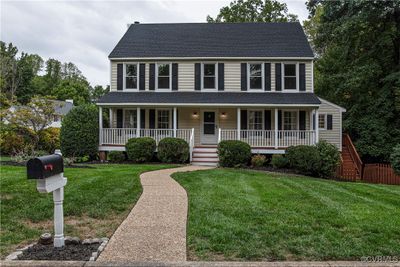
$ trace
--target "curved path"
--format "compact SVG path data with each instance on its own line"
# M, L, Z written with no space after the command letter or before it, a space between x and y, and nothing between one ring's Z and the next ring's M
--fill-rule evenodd
M186 231L188 200L186 192L175 180L169 176L173 173L208 169L211 167L191 166L147 172L140 175L141 183L143 187L143 193L130 213L114 233L106 247L97 260L101 262L143 262L147 261L164 262L179 262L186 261Z

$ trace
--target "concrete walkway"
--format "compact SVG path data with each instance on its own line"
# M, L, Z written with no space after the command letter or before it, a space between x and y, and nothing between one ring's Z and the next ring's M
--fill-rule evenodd
M143 188L143 192L140 198L128 216L119 227L111 238L108 244L97 260L98 262L186 262L186 231L188 200L186 192L177 182L169 176L173 173L208 169L211 167L189 166L185 167L161 170L144 173L140 177Z

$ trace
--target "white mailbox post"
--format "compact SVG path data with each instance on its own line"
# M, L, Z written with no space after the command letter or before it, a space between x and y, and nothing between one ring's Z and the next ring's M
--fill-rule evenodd
M63 159L60 150L56 150L55 154L32 159L28 161L27 166L28 179L37 179L37 190L41 193L48 193L53 192L54 210L54 247L60 248L65 245L63 232L64 228L63 207L64 191L64 187L67 183L67 178L63 176Z

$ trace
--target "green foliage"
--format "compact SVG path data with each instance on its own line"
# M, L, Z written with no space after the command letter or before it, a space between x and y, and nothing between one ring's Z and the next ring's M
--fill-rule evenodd
M278 154L274 154L273 156L272 154L271 165L274 167L272 168L278 169L285 168L287 167L289 163L287 158L285 156Z
M179 138L172 138L168 137L170 138L165 138L160 141L158 145L158 151L157 155L161 162L170 163L182 163L186 162L189 158L189 147L188 143L184 140Z
M253 155L251 158L251 165L254 167L261 167L265 165L266 161L266 157L263 155Z
M154 155L154 153L156 149L156 143L154 139L149 137L140 137L136 138L133 138L129 139L125 146L128 159L138 163L149 162L151 161Z
M319 176L328 178L332 177L336 169L336 168L340 162L340 152L337 148L336 146L325 141L319 141L316 146L319 152L319 155L321 160L321 164L319 170Z
M121 151L112 151L108 153L108 159L112 162L118 163L121 162L125 161L125 153Z
M35 144L32 140L36 139L36 134L32 130L28 128L20 127L18 125L8 124L2 124L0 128L0 150L1 154L14 155L20 153L26 153L35 150Z
M312 146L301 145L289 147L286 151L286 156L288 160L290 167L305 175L316 176L318 177L321 166L321 160L317 146Z
M278 22L297 21L297 16L293 14L288 13L288 11L286 3L281 3L275 0L236 0L231 2L229 6L222 7L219 13L216 18L212 18L209 14L207 17L207 22L211 23L230 22Z
M220 166L225 167L238 167L242 166L247 165L251 156L251 149L250 145L244 142L236 140L226 140L228 141L223 141L218 144L218 148L219 162Z
M53 89L52 94L54 96L58 99L61 100L71 99L74 100L74 105L79 105L84 104L90 102L90 97L89 84L86 80L78 79L80 80L66 79L64 80L63 80Z
M54 153L55 149L59 149L60 147L60 129L58 128L49 127L49 128L44 129L39 132L39 142L38 146L40 150L43 150L48 152L49 153Z
M98 125L98 111L96 106L92 105L83 105L74 108L63 118L60 136L61 148L63 155L70 157L79 157L86 156L95 157L98 150L99 139L98 134L99 130Z
M400 175L400 144L397 144L394 148L392 154L391 153L390 159L391 165L395 172L395 173Z

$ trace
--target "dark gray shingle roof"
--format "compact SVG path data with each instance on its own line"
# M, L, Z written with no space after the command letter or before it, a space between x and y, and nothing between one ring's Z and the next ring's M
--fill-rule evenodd
M289 23L187 23L165 24L132 24L119 42L109 56L110 58L139 57L314 57L313 53L305 35L301 25L297 22Z
M133 104L137 103L148 104L195 104L193 105L200 104L255 104L266 105L293 104L318 105L321 103L317 96L312 93L280 93L266 92L262 93L234 92L217 92L213 93L199 92L150 92L110 92L99 99L97 103L101 104L108 103L113 104L124 103Z

